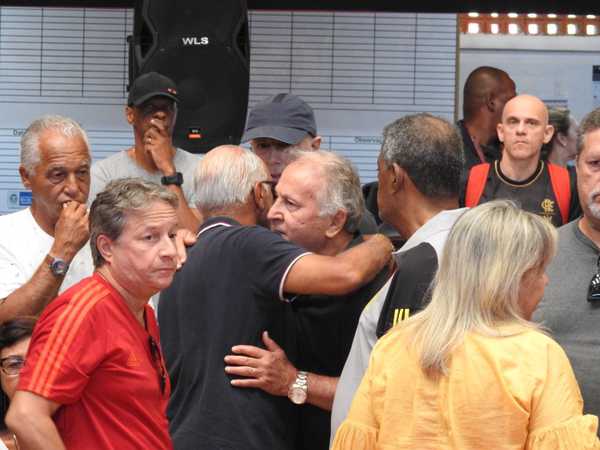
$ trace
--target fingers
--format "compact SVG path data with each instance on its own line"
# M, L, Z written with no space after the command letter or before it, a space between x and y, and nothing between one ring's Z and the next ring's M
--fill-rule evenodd
M225 366L225 372L229 375L235 376L239 376L247 378L259 379L263 375L261 370L257 368L253 367L248 367L242 366L244 367L232 366Z
M267 331L264 331L262 335L263 342L268 350L273 351L277 351L282 350L274 340L270 338Z
M250 358L245 356L227 355L224 359L225 363L229 365L240 366L255 368L259 367L260 363L258 359L254 358Z
M230 382L232 386L244 388L257 388L262 389L266 387L266 383L260 380L254 379L234 379L230 381Z
M238 345L233 347L232 348L232 352L238 354L245 355L254 358L260 358L266 355L269 352L265 350L258 347L253 346L249 345Z
M167 124L164 120L156 119L158 118L154 118L150 120L150 124L152 128L149 129L149 131L156 130L159 134L166 135L168 130Z

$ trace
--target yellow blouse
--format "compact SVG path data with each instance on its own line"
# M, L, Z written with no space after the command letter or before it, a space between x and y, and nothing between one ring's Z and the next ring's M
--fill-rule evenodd
M389 333L378 342L372 353L369 367L355 396L348 416L337 432L332 449L337 450L357 449L466 450L575 450L600 449L600 442L596 436L597 416L582 415L583 401L569 361L561 347L549 337L535 330L526 330L516 335L504 337L488 337L472 333L467 335L462 345L453 352L447 375L434 380L425 376L419 365L416 353L410 349L405 328L399 327Z

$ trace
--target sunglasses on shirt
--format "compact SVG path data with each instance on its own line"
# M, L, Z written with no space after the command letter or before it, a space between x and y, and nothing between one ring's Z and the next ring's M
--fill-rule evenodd
M588 290L587 300L590 302L596 302L600 300L600 255L597 261L597 269L596 273L592 278L589 285Z

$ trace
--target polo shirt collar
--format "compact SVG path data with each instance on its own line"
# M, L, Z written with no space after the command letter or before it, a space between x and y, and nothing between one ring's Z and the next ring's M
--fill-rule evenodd
M196 236L198 236L209 229L214 228L220 226L225 226L229 227L234 226L242 226L239 222L232 218L227 216L215 216L207 219L201 226Z

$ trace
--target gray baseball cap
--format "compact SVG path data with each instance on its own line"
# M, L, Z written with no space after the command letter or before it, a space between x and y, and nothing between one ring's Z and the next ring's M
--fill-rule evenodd
M247 142L256 138L269 138L278 140L291 145L298 143L308 135L317 136L315 117L312 108L298 96L286 93L279 93L256 104L249 114L242 142Z

